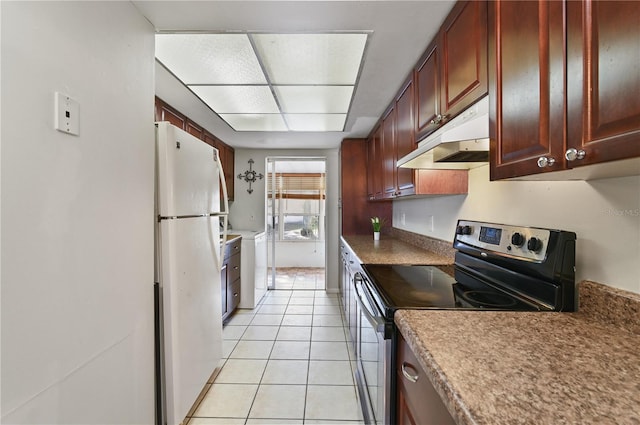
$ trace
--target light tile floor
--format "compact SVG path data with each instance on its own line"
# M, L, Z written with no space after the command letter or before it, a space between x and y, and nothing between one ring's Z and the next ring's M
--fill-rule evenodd
M347 334L337 296L318 289L284 289L269 291L259 306L252 310L240 309L234 315L223 329L223 366L190 419L187 425L268 425L272 424L363 425L361 412L353 377L353 353L347 342ZM317 279L319 269L289 270L284 276L278 275L282 286L298 287L295 282L311 288L310 275Z
M279 267L276 269L275 284L275 288L278 290L282 289L287 290L307 289L314 290L325 290L325 279L324 268L285 268ZM268 269L268 277L269 287L272 279L271 269Z

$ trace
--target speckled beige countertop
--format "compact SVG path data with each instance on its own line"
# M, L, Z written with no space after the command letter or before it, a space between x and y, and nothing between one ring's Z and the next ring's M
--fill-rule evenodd
M447 256L440 252L433 250L429 250L413 245L388 235L383 235L379 241L374 241L372 235L341 236L356 254L363 264L408 264L445 265L453 263L453 257Z
M640 335L622 327L597 321L590 315L583 313L491 312L416 310L399 310L395 316L395 322L458 424L640 424ZM632 308L621 321L639 320Z

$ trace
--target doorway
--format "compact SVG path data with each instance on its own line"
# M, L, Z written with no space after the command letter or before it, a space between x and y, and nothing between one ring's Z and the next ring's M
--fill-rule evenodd
M265 194L268 273L268 289L303 290L326 289L325 269L326 265L326 157L267 157L266 162L267 177Z

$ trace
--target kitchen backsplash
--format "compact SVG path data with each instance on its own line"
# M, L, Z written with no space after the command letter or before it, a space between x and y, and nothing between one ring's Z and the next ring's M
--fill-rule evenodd
M489 166L483 166L469 171L469 195L429 197L393 201L393 227L442 240L452 241L458 218L490 222L567 230L577 233L576 262L576 281L594 281L636 293L640 293L640 243L640 177L636 176L588 181L489 181Z
M602 323L610 324L636 334L640 336L640 295L627 291L621 290L590 281L582 281L579 285L579 313L587 316L592 320Z
M453 249L452 242L442 240L392 227L390 232L392 236L405 242L416 246L436 253L443 256L453 259L455 255L455 250Z

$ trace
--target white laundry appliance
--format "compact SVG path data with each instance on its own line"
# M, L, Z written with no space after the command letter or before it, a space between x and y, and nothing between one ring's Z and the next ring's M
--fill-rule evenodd
M241 249L241 299L239 304L239 308L250 309L254 309L262 299L267 291L267 252L266 233L264 230L260 231L250 230L237 230L233 229L232 233L242 236Z
M184 131L166 122L158 122L156 126L156 307L156 389L157 423L173 425L181 423L221 360L222 355L221 284L220 278L222 243L226 236L228 206L226 188L217 150Z

